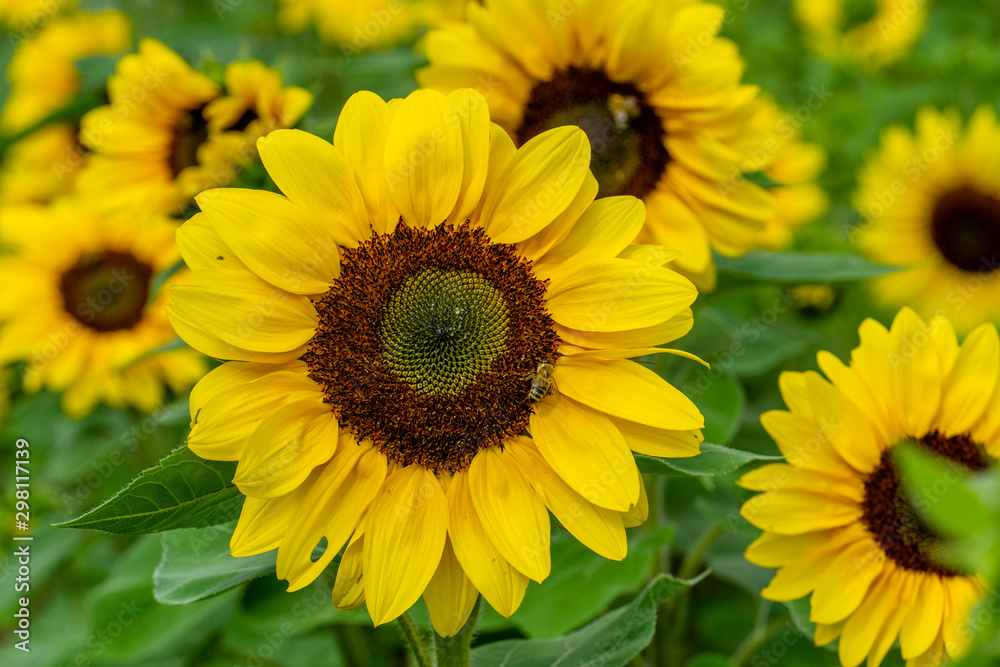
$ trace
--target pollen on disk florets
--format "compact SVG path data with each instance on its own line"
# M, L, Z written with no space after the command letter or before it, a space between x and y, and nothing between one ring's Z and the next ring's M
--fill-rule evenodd
M530 413L530 375L541 359L555 359L559 340L545 306L545 284L533 275L530 262L515 254L513 246L491 243L484 230L443 224L431 230L400 224L392 234L375 235L358 247L344 251L340 277L316 303L320 324L305 356L312 379L323 386L325 396L343 424L360 439L367 439L399 465L419 464L435 471L455 472L467 466L475 453L525 431Z
M965 576L941 563L940 552L945 541L924 523L903 487L891 449L884 452L880 463L865 482L865 495L863 505L863 521L889 559L905 569L935 574L946 577ZM982 447L966 435L947 437L935 431L918 439L921 444L967 471L981 472L988 467L988 460Z

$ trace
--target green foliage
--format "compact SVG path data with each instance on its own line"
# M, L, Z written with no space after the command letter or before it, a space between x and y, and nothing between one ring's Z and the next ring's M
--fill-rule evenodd
M697 582L677 579L668 575L662 574L652 580L632 602L603 616L599 619L575 632L560 638L501 641L474 649L471 664L475 667L489 667L506 664L527 667L549 667L555 664L586 664L596 667L618 667L625 665L641 651L651 640L655 629L658 607Z
M78 518L55 525L63 527L100 530L121 535L138 535L182 528L193 528L211 526L229 521L237 515L244 499L231 481L236 468L236 463L207 461L199 458L185 447L180 447L166 457L155 467L145 471L108 501Z
M857 255L844 253L824 253L814 252L804 253L752 251L742 257L734 258L716 256L717 271L721 274L749 280L784 283L833 283L865 280L889 273L898 269L875 264Z
M638 454L634 455L640 471L649 473L671 475L711 476L728 474L753 461L772 461L781 460L781 456L766 456L703 442L701 446L702 453L695 457L675 459L667 459Z

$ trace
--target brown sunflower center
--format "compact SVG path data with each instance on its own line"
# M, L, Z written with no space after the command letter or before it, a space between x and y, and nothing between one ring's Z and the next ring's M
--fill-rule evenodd
M329 291L316 302L320 324L305 356L312 379L323 386L326 398L342 424L360 439L370 439L377 448L400 465L420 464L434 471L456 472L466 467L477 452L526 431L530 411L531 375L541 359L555 359L559 340L545 306L545 284L533 276L530 262L518 257L510 245L492 244L484 230L443 224L430 231L400 224L392 234L376 235L358 247L343 251L341 274Z
M670 156L664 145L664 132L661 120L654 109L647 103L646 96L633 84L612 82L604 71L575 67L570 67L556 72L551 80L536 84L525 107L522 121L517 133L518 144L522 144L542 132L559 126L574 125L584 129L590 140L592 152L591 168L599 183L599 196L630 195L642 198L653 190L670 161Z
M149 294L150 281L153 275L153 267L125 252L108 251L84 256L61 276L60 289L66 311L85 326L100 332L108 332L131 328L140 322Z
M208 123L203 114L204 106L188 110L180 119L174 130L174 134L170 147L169 162L174 179L187 167L195 166L199 164L197 153L198 149L208 138Z
M976 273L982 269L992 270L996 265L996 258L1000 251L1000 199L982 193L970 187L963 187L941 196L938 200L932 213L931 230L933 241L947 261L960 269Z
M926 525L908 497L901 483L898 471L890 450L886 450L879 465L865 483L865 496L863 504L863 521L888 558L903 568L945 576L957 576L963 574L941 564L946 542ZM988 467L988 460L982 448L966 435L945 437L936 431L919 439L923 445L968 471L982 471Z

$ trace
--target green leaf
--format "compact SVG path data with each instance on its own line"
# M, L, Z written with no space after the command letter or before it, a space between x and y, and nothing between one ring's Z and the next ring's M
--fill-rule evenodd
M549 639L508 640L485 645L472 651L471 667L494 667L498 665L517 665L521 667L549 667L553 665L587 665L591 667L620 667L626 664L648 645L654 636L658 606L700 581L701 577L693 580L681 580L661 573L630 603L612 611L577 631L561 637Z
M934 531L943 536L956 539L968 539L991 528L991 516L989 510L966 482L971 476L958 465L911 442L904 442L894 448L893 454L900 468L902 482L911 504Z
M632 594L638 590L651 567L658 546L669 543L673 535L673 529L667 525L655 531L632 533L626 559L622 561L611 561L596 554L565 532L553 534L551 546L552 572L542 585L531 585L521 605L511 619L527 636L535 638L557 637L566 633L593 618L609 606L619 595ZM586 586L579 585L582 580L589 582Z
M843 253L803 253L754 251L737 258L715 256L718 273L745 279L769 282L796 283L825 283L862 281L895 271L899 268L875 264L858 255Z
M639 454L633 454L640 471L655 474L693 476L712 476L728 474L751 462L758 461L782 461L783 457L760 454L702 442L701 448L702 452L697 456L688 458L668 459Z
M164 604L185 604L217 595L253 579L275 571L276 552L272 551L253 556L236 558L230 555L229 544L235 523L198 529L185 529L167 532L162 535L163 556L153 576L155 600Z
M238 516L244 498L231 481L237 465L233 462L216 462L200 459L183 445L167 456L156 466L145 471L105 503L75 519L55 525L62 527L93 529L123 535L138 535L182 528L193 528L211 526L227 522Z

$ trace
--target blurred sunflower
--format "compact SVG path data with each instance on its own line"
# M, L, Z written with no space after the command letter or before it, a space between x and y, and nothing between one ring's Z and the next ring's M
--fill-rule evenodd
M139 204L172 213L185 207L198 192L232 183L242 167L256 159L255 140L274 128L295 125L311 104L314 97L306 90L296 87L283 87L279 73L256 62L230 64L225 73L228 97L211 79L193 70L181 57L156 40L143 39L138 53L124 57L108 82L109 104L89 112L83 119L80 140L93 153L79 178L81 191L100 191L104 204L111 208Z
M73 418L87 414L100 400L114 407L132 406L150 413L162 405L165 381L176 394L185 391L208 370L201 355L188 348L144 356L175 338L163 309L167 298L162 291L150 302L153 276L179 262L179 253L172 238L177 226L167 219L142 215L127 211L112 215L92 211L86 201L63 198L48 206L20 206L7 209L4 225L5 239L14 252L0 257L0 275L16 288L5 290L0 298L0 364L26 361L23 379L25 390L62 392L62 409Z
M771 165L785 139L777 135L779 128L752 122L761 112L757 86L740 85L744 64L733 41L716 37L726 12L721 6L678 0L626 0L614 3L583 0L567 4L558 0L490 0L484 5L469 3L466 24L453 23L430 33L422 44L431 65L416 72L421 85L446 92L462 87L475 87L486 95L494 118L520 145L549 128L576 124L587 132L592 146L592 169L599 182L601 195L632 195L645 200L648 223L639 241L660 243L683 252L673 266L707 290L716 284L712 250L734 257L757 245L768 223L782 224L775 199L765 188L745 178L744 173L765 171Z
M108 10L96 13L74 12L59 16L46 23L32 38L19 44L11 59L8 71L11 91L0 112L0 133L9 136L27 130L69 104L79 92L81 79L76 63L80 59L96 55L111 55L127 49L131 39L129 20L120 11ZM70 122L54 122L24 137L8 148L0 168L0 205L46 202L56 195L70 191L74 175L87 159L77 140L77 125Z
M943 542L922 520L903 489L892 449L903 440L915 440L964 469L979 471L992 464L1000 451L1000 412L994 409L1000 397L1000 342L995 326L982 324L959 347L952 324L938 316L927 325L911 309L902 309L889 330L873 320L866 320L859 329L861 343L846 366L830 353L821 351L817 362L830 381L815 372L785 372L779 380L788 411L767 411L760 420L789 462L762 467L739 480L744 488L765 492L743 505L742 516L765 532L746 552L747 559L760 566L780 569L762 595L768 600L789 601L811 594L811 620L817 624L815 643L825 646L838 637L841 662L846 666L879 665L898 637L908 667L940 665L945 658L961 654L966 646L968 613L984 590L977 576L954 570L940 560Z
M51 20L61 12L69 10L79 4L79 0L0 0L0 24L18 30L21 34L12 33L12 36L24 38L37 30Z
M366 51L389 48L414 39L421 28L446 20L461 18L466 0L276 0L279 7L277 18L279 25L287 32L300 32L310 25L314 26L318 36L325 42L339 46L343 55L350 56Z
M278 549L277 572L295 591L311 583L350 539L337 573L334 602L344 609L366 603L376 625L398 617L423 595L437 633L450 637L464 625L479 591L505 617L518 608L529 580L543 581L550 571L548 508L575 537L605 558L625 558L625 527L643 522L648 504L631 451L667 457L698 454L703 418L687 397L630 357L673 350L654 348L690 330L694 285L661 265L674 255L656 246L628 246L643 224L643 205L631 196L593 201L599 186L589 170L589 142L577 127L544 132L517 150L505 132L491 123L483 96L465 89L448 95L424 90L388 104L371 92L353 95L339 118L333 145L300 131L278 131L257 142L264 165L285 196L254 190L216 189L197 196L200 212L178 230L182 254L193 271L190 281L173 288L168 316L183 339L210 356L231 360L205 377L192 392L190 449L207 460L239 460L234 482L247 497L230 549L237 557ZM310 555L325 537L327 550L314 562Z
M910 304L925 318L943 312L962 333L982 322L1000 318L1000 234L1000 130L994 110L988 104L975 111L963 135L961 118L955 110L943 113L927 106L918 112L915 133L899 125L884 131L880 149L870 157L858 176L859 186L852 203L864 219L856 235L861 248L873 261L910 268L884 276L873 283L873 290L883 302L895 306Z
M926 1L906 0L794 0L792 9L795 19L805 34L805 42L810 49L828 60L860 62L872 67L883 67L904 58L924 33L928 9Z

